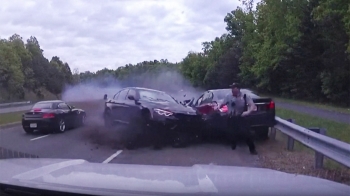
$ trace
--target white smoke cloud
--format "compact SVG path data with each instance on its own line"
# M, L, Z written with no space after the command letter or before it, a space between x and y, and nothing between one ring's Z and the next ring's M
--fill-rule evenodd
M82 83L75 86L67 87L62 96L62 100L69 102L78 102L85 101L102 100L104 95L107 94L109 98L114 96L119 90L125 87L141 87L154 89L166 92L175 98L181 101L185 99L189 99L197 96L204 91L202 89L194 88L189 81L184 78L180 73L174 70L168 70L164 69L156 73L145 73L129 77L122 81L116 79L111 76L108 76L101 78L94 79L88 82Z

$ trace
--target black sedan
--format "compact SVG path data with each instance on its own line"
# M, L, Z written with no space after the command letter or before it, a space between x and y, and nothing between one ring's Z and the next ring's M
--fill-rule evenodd
M68 128L78 127L79 126L83 126L85 122L86 114L84 110L76 108L60 100L53 100L49 101L44 101L38 102L33 106L31 110L23 114L22 119L22 127L26 133L31 133L35 130L40 130L52 132L53 131L62 133Z
M128 87L121 90L114 95L112 99L106 100L104 114L104 119L106 127L110 127L116 124L123 124L128 125L130 131L133 132L138 131L137 135L145 133L149 131L154 137L154 141L158 144L158 140L170 141L174 147L184 146L189 138L189 137L193 136L195 137L196 128L201 122L201 116L191 107L186 106L180 103L171 96L165 92L151 89L136 87ZM132 143L129 139L129 144ZM135 144L138 141L134 141Z
M205 127L209 128L209 131L213 131L215 130L220 133L221 132L217 130L225 129L226 124L225 119L227 116L227 107L220 108L220 110L217 110L214 108L221 104L227 94L231 93L231 89L212 89L214 90L209 90L200 95L197 99L192 98L192 99L184 101L184 105L190 106L197 110L202 115L205 122ZM270 98L261 97L255 94L251 91L247 89L241 89L242 93L250 96L253 100L257 107L257 110L250 115L246 117L252 128L258 136L263 138L267 138L268 136L269 127L273 127L275 124L275 106L274 101Z

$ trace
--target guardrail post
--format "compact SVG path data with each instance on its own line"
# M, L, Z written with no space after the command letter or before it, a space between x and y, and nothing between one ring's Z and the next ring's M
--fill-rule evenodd
M320 169L318 168L323 168L323 165L324 155L316 151L315 152L315 168ZM322 128L312 127L311 128L307 128L310 130L314 132L318 133L322 135L326 135L326 129Z
M272 127L270 127L270 136L269 134L270 139L271 139L275 140L276 138L276 128Z
M287 150L292 151L293 151L294 147L294 139L292 137L288 136L287 137L288 141L287 139ZM292 123L295 123L295 120L293 119L288 119L286 120Z

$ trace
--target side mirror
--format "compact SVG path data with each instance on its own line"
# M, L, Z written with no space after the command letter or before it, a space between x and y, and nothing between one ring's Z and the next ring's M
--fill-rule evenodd
M107 94L104 95L104 100L107 100Z
M131 100L135 100L135 97L132 95L128 95L128 99Z
M71 105L70 108L71 109L75 109L76 107Z

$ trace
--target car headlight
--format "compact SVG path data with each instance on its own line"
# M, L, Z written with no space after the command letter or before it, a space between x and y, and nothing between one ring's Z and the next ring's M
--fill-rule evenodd
M165 116L170 116L174 114L172 112L160 109L154 109L154 110L157 114Z

